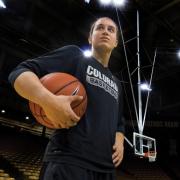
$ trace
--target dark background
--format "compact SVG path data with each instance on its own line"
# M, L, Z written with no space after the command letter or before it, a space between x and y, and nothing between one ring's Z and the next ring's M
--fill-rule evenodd
M25 122L31 124L35 122L29 111L27 101L18 96L9 84L7 79L10 72L21 62L27 59L36 57L46 52L65 45L71 44L75 44L84 49L89 46L87 41L90 25L98 16L107 16L112 17L117 23L117 16L114 8L102 6L97 0L91 0L89 5L82 0L40 0L36 1L30 0L4 0L7 7L6 9L0 8L0 110L5 110L5 113L0 112L1 119L5 118L6 122L2 121L5 124L11 121ZM126 5L118 10L126 46L130 72L132 73L137 67L137 50L136 39L130 40L136 37L136 11L139 10L140 18L140 46L141 74L142 82L149 81L150 77L155 49L157 49L157 54L152 82L152 89L150 96L145 127L144 134L157 138L158 149L168 154L179 155L179 147L180 99L180 57L176 54L180 48L180 0L127 0ZM125 106L124 111L126 122L128 139L132 140L132 131L138 131L135 118L136 119L134 111L126 63L123 50L122 41L120 40L119 45L113 53L109 66L111 70L122 82L124 86L124 96ZM137 70L131 75L136 98L137 100ZM143 108L144 109L147 92L143 92L142 96ZM25 120L26 115L30 116L30 120ZM171 146L175 147L174 151Z

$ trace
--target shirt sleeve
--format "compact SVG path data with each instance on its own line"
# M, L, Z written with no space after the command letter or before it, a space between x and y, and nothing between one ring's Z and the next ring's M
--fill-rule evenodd
M125 132L125 119L123 115L123 96L122 87L123 86L119 85L119 108L118 121L117 128L117 132L120 132L124 134Z
M73 45L69 45L69 46L62 47L47 53L39 57L33 59L29 59L19 64L10 74L8 78L12 86L13 86L16 79L20 74L24 72L29 71L33 72L40 78L45 75L54 72L61 72L68 73L72 75L74 75L76 71L80 58L81 60L80 56L82 56L82 52L81 51L78 47Z

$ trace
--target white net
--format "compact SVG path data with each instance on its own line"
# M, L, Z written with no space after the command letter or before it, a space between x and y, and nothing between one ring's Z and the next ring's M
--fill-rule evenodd
M144 157L147 157L149 160L149 162L153 162L157 160L156 159L157 152L153 151L148 151L150 152L144 153Z

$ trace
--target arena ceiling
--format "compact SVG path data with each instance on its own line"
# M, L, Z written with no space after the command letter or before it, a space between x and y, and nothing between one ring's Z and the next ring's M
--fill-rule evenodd
M11 87L7 80L8 75L15 66L26 59L35 57L53 49L69 44L75 44L83 48L88 47L87 41L90 24L99 16L110 16L117 22L117 15L114 7L103 6L96 0L91 0L89 4L82 0L40 0L36 1L30 0L3 0L6 5L6 9L0 8L0 109L6 109L11 118L17 117L17 114L28 114L28 109L27 102L18 96ZM136 37L136 13L139 9L140 19L140 49L141 69L142 81L149 80L152 67L155 49L157 49L157 53L152 84L152 89L149 106L149 111L153 116L160 115L164 118L173 118L178 119L180 115L180 57L178 58L177 53L180 48L180 0L128 0L125 6L118 9L118 13L121 23L127 51L130 71L135 72L132 76L134 89L137 85L136 69L137 65L137 49L135 37ZM124 56L121 39L119 45L112 56L112 59L109 65L113 73L123 80L127 93L130 93L129 88L129 81L127 73L127 68ZM128 95L129 102L132 104L132 96Z

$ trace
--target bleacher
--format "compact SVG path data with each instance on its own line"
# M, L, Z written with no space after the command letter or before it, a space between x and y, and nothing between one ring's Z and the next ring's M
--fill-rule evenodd
M42 159L42 152L12 152L5 150L7 151L0 151L1 157L2 155L4 159L9 162L9 167L11 167L11 170L15 169L13 170L20 173L18 174L21 174L22 179L31 180L38 180L39 178L40 171Z
M135 179L142 180L171 180L171 179L160 167L157 163L152 163L146 162L146 163L142 161L140 162L137 161L133 163L130 163L129 167L129 171L133 174L134 174Z
M15 180L15 178L11 177L5 170L1 169L0 170L0 180Z
M130 156L126 156L121 165L118 169L117 172L118 177L117 180L174 180L167 172L166 173L162 167L161 169L161 166L159 162L149 162L148 159L141 158L137 157L133 157L131 154Z
M13 180L13 178L16 180L38 180L40 172L42 161L43 156L46 144L46 139L26 132L22 132L16 129L9 128L5 127L4 126L2 130L0 127L0 140L1 144L0 149L0 180L9 180L6 178L10 178Z
M18 129L0 126L0 143L1 141L0 148L0 180L38 180L42 163L43 154L48 140L47 138L34 135L29 132L25 132ZM122 164L117 170L117 180L171 180L178 179L179 175L179 167L177 164L173 163L167 167L168 171L163 167L161 163L157 162L150 163L147 159L141 159L133 156L132 151L129 156L125 148L125 156Z

